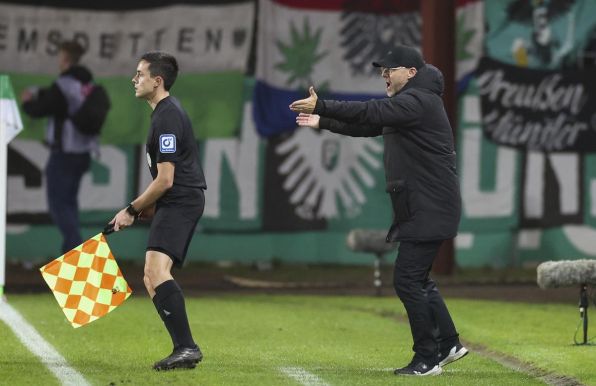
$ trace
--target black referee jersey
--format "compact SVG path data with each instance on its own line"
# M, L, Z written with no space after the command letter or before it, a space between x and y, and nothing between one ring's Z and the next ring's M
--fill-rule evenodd
M157 205L177 206L192 205L196 195L196 189L207 189L203 171L200 165L198 147L189 118L176 98L169 96L159 101L151 116L151 126L148 134L146 148L147 160L153 180L158 175L157 163L164 162L171 162L175 164L175 170L173 186L157 201Z

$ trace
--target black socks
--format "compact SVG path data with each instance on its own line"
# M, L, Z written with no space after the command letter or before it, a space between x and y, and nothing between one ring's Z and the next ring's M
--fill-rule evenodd
M196 346L191 333L185 308L184 298L180 286L173 280L169 280L164 282L155 288L155 295L152 300L170 335L175 349L179 347L195 348Z
M157 296L153 296L152 300L156 309L166 328L171 338L171 339L175 350L179 345L179 344L176 338L175 334L171 320L171 318L166 318L159 304Z

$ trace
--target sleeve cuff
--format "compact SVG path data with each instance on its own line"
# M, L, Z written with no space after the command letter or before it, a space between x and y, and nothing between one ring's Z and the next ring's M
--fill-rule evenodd
M313 109L313 114L317 114L320 115L324 114L325 109L325 105L322 99L317 99L314 110Z
M324 117L320 117L319 122L319 129L322 130L329 130L331 122L331 119Z

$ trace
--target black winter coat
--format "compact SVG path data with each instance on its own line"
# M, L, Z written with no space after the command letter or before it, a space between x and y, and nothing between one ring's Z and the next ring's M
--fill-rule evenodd
M428 64L419 70L396 95L390 98L360 102L318 100L313 113L321 115L320 128L344 135L366 137L383 135L386 190L390 195L394 214L394 219L387 237L387 241L422 241L451 239L456 236L461 212L461 201L456 168L456 156L452 131L441 98L444 88L443 76L436 67Z

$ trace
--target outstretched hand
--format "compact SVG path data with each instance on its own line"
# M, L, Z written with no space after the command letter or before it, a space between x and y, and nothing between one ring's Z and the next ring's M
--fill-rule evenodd
M320 116L316 114L310 114L300 113L296 118L296 123L301 127L309 127L313 128L318 129L319 127Z
M315 91L313 86L309 86L309 92L310 96L307 98L295 101L290 104L289 109L295 112L311 114L314 110L318 97Z

